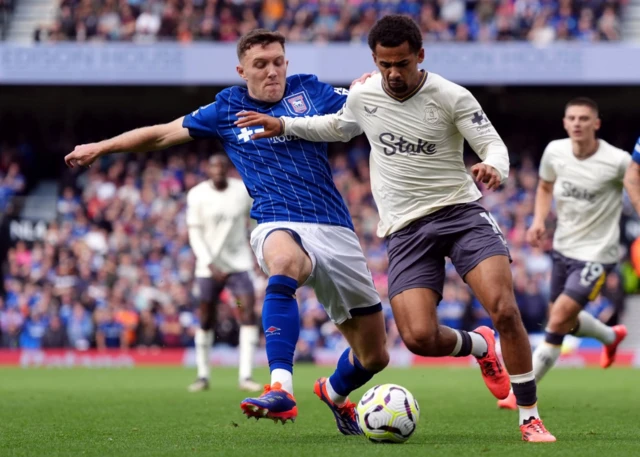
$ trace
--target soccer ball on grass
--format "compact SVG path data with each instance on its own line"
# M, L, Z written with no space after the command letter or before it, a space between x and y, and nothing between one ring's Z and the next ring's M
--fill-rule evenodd
M408 440L415 431L419 418L420 412L418 404L411 393L403 387L393 384L376 385L365 393L357 406L358 422L365 436L370 440L376 442L383 442L402 443Z

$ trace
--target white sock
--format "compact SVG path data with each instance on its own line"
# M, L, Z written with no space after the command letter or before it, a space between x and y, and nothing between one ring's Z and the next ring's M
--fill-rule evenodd
M523 425L525 421L529 420L533 417L535 419L539 419L539 415L537 407L537 403L533 405L528 407L518 406L519 412L519 425Z
M472 349L471 354L476 357L482 357L486 355L488 351L488 346L487 342L483 336L478 333L474 332L467 332L471 338L472 344Z
M259 330L257 326L253 325L243 325L240 327L239 338L239 381L241 382L252 378L252 371L254 360L254 356L259 337Z
M536 382L540 382L541 380L546 374L555 364L561 353L561 346L551 345L545 342L541 342L537 347L533 354L533 370Z
M282 385L282 389L289 393L289 394L293 395L293 384L292 373L284 369L276 368L271 373L271 385L278 382Z
M519 413L519 425L522 425L526 421L532 418L536 419L540 417L537 408L537 403L529 406L524 406L518 405ZM516 375L510 375L510 379L512 386L515 384L523 384L529 382L534 381L536 378L533 371L527 373Z
M481 357L485 355L488 350L488 346L486 341L483 336L477 333L473 332L467 332L471 340L472 345L471 350L471 355L474 355L476 357ZM453 330L456 335L456 344L450 356L455 356L459 354L462 347L462 336L461 331Z
M345 403L348 397L340 395L336 393L330 382L330 379L327 379L326 384L326 386L327 392L330 398L335 404L339 406Z
M574 336L583 337L592 337L597 339L606 345L612 344L615 341L616 337L614 330L587 312L585 311L581 311L578 316L579 327Z
M195 345L197 372L198 378L202 378L209 379L209 356L214 337L214 332L211 330L206 331L198 328L195 335Z

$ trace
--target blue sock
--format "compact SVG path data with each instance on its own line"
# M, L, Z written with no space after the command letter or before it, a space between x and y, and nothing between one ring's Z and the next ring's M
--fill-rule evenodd
M354 354L354 365L349 360L349 353L352 349L348 348L342 354L338 362L336 370L333 375L329 378L330 383L336 393L344 397L348 396L351 392L367 383L373 377L375 373L364 368Z
M294 296L298 286L297 280L283 275L275 275L269 278L262 313L262 322L266 339L266 350L270 371L277 369L283 369L292 373L295 348L300 333L300 321L298 304Z

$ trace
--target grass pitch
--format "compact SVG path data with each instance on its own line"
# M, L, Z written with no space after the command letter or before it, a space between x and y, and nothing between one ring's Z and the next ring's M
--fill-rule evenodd
M355 455L388 457L465 456L640 456L640 369L559 369L551 372L539 388L539 407L548 428L559 440L555 444L521 443L516 412L497 411L495 401L485 388L478 370L462 368L389 369L376 377L376 383L393 382L407 387L419 401L422 415L416 433L407 443L399 445L373 444L361 437L344 437L337 432L331 413L312 393L313 380L330 372L329 368L298 366L295 372L295 383L299 412L297 423L283 426L269 421L246 420L238 405L245 395L237 390L236 369L214 369L212 387L209 392L190 394L185 388L194 379L195 371L179 368L94 369L0 369L0 456L232 456L284 457L293 456L346 457ZM256 379L267 380L267 370L258 370ZM353 394L353 401L358 401L366 387Z

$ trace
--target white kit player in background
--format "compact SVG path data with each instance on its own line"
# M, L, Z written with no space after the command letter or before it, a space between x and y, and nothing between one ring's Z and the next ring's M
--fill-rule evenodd
M549 317L545 331L545 340L536 349L533 356L534 373L539 382L560 357L564 337L570 333L576 336L596 338L604 344L600 362L603 368L609 367L614 361L617 348L628 333L624 324L610 327L582 309L591 301L596 299L608 273L614 269L620 257L620 234L619 225L622 208L622 194L625 187L636 209L640 213L640 187L625 180L632 159L629 153L613 146L596 136L601 124L598 106L592 99L581 97L569 101L566 106L563 123L569 138L552 141L544 150L539 170L540 179L536 194L534 220L527 233L528 242L533 246L539 246L546 232L545 221L555 200L557 220L553 241L553 266L552 270ZM511 396L497 403L502 409L513 409L515 403Z
M187 221L190 245L196 257L196 288L200 311L200 328L196 331L195 346L198 378L188 389L193 392L208 389L210 372L209 363L210 352L214 339L217 305L220 295L225 287L230 290L240 309L239 362L239 386L241 390L258 391L263 387L252 380L255 349L258 343L259 335L255 312L255 294L251 276L254 264L253 254L248 242L247 231L252 200L241 180L227 177L229 162L225 155L220 154L210 157L208 173L210 179L195 186L187 193Z

